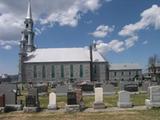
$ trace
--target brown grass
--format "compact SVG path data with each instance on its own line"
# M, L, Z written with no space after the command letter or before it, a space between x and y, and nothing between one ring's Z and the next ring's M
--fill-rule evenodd
M0 120L160 120L160 110L147 110L143 111L129 111L109 112L105 112L87 113L82 112L76 113L71 113L55 112L57 113L48 112L30 113L16 112L10 113L0 114Z

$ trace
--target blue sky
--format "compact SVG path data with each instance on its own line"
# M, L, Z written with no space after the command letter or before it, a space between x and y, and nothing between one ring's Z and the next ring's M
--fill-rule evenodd
M45 5L43 0L35 0L32 5L33 17L35 21L35 31L39 31L35 37L35 43L38 48L44 48L81 47L88 46L94 39L97 43L97 46L100 51L106 58L110 63L136 63L140 64L142 68L146 68L148 59L152 55L156 54L160 55L160 39L160 0L110 0L112 1L104 0L92 0L93 3L88 5L87 7L85 3L81 3L78 7L70 4L73 4L62 0L62 3L58 3L58 0L55 0L57 5L55 9L54 9L46 3L47 9L51 9L49 12L42 9L41 4ZM0 3L0 11L2 11L0 15L0 27L1 31L6 30L2 36L0 33L0 73L16 74L18 70L18 53L19 49L17 44L14 41L20 40L21 36L20 32L23 28L23 22L26 15L27 7L27 1L23 2L18 2L21 0L17 0L17 5L16 3L12 4L14 2L7 0L8 1L2 0ZM55 10L54 13L61 11L65 14L65 10L69 9L74 6L74 7L78 11L74 12L71 8L72 13L67 13L68 15L64 17L58 16L58 19L54 20L52 9ZM7 18L10 20L6 25L2 25L2 23ZM64 1L66 9L61 10ZM14 24L16 20L19 24L19 26ZM18 12L20 9L24 9L20 13ZM6 14L11 16L5 17ZM45 2L50 2L49 0Z

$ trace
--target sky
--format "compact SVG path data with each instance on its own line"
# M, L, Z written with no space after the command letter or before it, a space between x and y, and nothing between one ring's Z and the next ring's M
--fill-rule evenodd
M34 24L34 30L36 34L35 39L35 44L37 48L57 48L80 47L85 47L89 45L94 41L97 45L97 50L111 63L138 63L144 69L148 68L147 67L148 58L155 54L160 55L160 0L32 0L32 8ZM0 0L0 68L0 74L18 74L18 62L19 42L21 38L21 32L24 28L24 22L27 12L28 0Z

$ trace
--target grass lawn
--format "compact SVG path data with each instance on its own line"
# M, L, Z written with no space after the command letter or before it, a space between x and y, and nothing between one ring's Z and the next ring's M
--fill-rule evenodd
M144 102L147 97L147 94L133 94L135 95L131 95L131 100L135 106L139 106L144 105ZM117 106L118 96L116 93L115 95L107 96L104 95L104 103L105 103L107 107L115 107ZM57 103L59 108L64 108L67 101L67 97L65 96L57 96ZM94 101L94 96L84 96L83 99L86 107L92 107L92 105ZM42 108L46 109L48 105L48 96L41 96L39 97L40 101L41 107ZM17 98L20 99L24 101L25 97L24 97L27 93L26 94L26 90L22 92L22 95L24 95Z
M10 113L0 114L0 120L160 120L160 110L154 109L153 110L137 111L128 111L110 112L105 112L87 113L82 112L76 113L54 113L48 112L32 113L28 113L16 112Z
M147 97L147 95L145 94L134 94L136 95L131 95L131 100L135 106L139 106L144 105L144 102ZM104 103L105 103L107 107L116 107L117 105L118 97L117 93L116 95L108 96L104 96ZM65 96L57 96L57 103L59 108L64 108L67 100L67 97ZM86 107L92 107L92 105L94 101L94 96L84 96L83 99ZM40 101L41 107L46 109L48 104L48 96L41 96L39 97ZM21 96L17 99L21 99L24 100L24 96Z

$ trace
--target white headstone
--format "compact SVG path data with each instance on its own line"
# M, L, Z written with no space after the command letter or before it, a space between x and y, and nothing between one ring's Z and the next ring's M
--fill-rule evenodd
M154 86L150 87L150 100L153 102L160 102L160 86Z
M117 107L132 107L132 103L130 101L130 93L126 91L120 91L119 93L119 97L117 105L119 106Z
M130 102L130 93L126 91L120 91L119 94L119 102L126 102L126 103Z
M56 109L57 108L56 105L56 94L53 92L52 91L49 95L49 100L48 109Z
M103 88L102 87L98 87L96 88L95 89L95 103L102 103L103 101Z
M146 106L149 108L156 107L160 107L160 86L153 86L149 87L149 89L150 99L146 99L145 102Z

